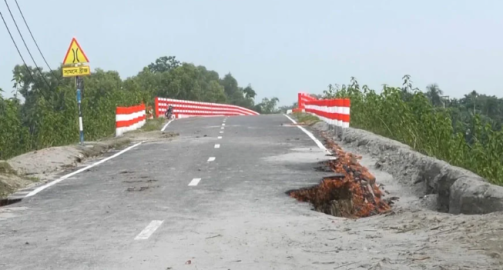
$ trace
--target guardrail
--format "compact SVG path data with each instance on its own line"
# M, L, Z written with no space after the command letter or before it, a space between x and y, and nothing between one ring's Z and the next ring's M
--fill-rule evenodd
M144 104L139 105L127 107L116 107L116 136L121 136L125 132L135 130L141 128L145 124L146 120L146 109Z
M163 117L169 105L173 105L173 114L175 118L198 117L225 116L254 115L259 115L259 113L249 109L234 105L223 104L204 102L182 100L156 97L155 102L156 117Z
M320 100L305 93L298 93L298 108L294 109L293 108L293 112L304 112L312 114L318 117L329 124L344 128L349 127L350 123L350 99L322 99Z
M300 92L298 94L298 109L303 110L305 109L305 104L308 102L317 100L317 98L315 97L313 97L306 93Z

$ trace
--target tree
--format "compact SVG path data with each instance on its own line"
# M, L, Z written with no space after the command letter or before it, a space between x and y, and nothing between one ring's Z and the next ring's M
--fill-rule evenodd
M441 97L443 94L443 92L436 83L432 84L431 84L426 87L426 95L435 107L436 106L442 106L443 104L442 98Z
M168 56L164 56L157 59L156 59L155 63L151 63L148 67L149 70L154 73L160 73L167 72L180 66L180 62L178 60L177 61L175 56L171 56L167 57Z
M276 106L279 101L280 100L276 97L274 97L270 99L268 98L264 98L263 97L262 102L257 105L260 108L260 112L264 114L269 114L278 113L278 110L276 110Z
M229 73L224 76L224 77L220 82L221 84L224 88L225 94L230 98L229 102L233 103L239 100L242 95L240 95L239 90L238 84L236 80L232 75L233 74Z
M97 68L93 71L91 76L84 76L85 88L82 101L82 110L86 140L95 140L113 134L115 130L115 107L136 105L142 102L151 107L156 96L170 98L198 101L233 104L253 109L263 107L255 105L256 92L249 83L244 89L230 73L221 78L218 73L203 66L180 62L173 56L162 56L139 71L137 75L122 80L117 71L108 71ZM11 99L4 99L0 88L0 159L5 159L24 152L50 146L70 144L78 141L78 113L75 95L75 78L62 78L60 68L53 72L35 72L35 68L17 64L12 71L13 88L25 99L24 105L15 97ZM269 112L275 111L278 100L274 98L261 105Z
M245 93L245 98L250 99L254 99L256 95L256 93L253 89L250 84L244 89L243 88L244 95Z
M323 90L323 94L322 97L326 99L336 98L334 97L336 97L339 90L340 90L340 86L336 84L334 85L330 84L329 83L328 88L329 89Z

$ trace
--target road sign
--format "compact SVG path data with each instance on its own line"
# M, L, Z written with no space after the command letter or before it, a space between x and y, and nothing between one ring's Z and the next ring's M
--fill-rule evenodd
M91 74L91 70L89 66L77 66L73 67L62 67L63 77L65 77L86 76Z
M77 99L79 119L79 127L80 143L83 144L84 142L84 136L82 116L81 97L83 82L82 76L90 75L91 71L89 66L83 63L90 63L87 57L75 38L73 38L71 42L65 57L63 61L63 65L62 69L63 77L75 77L77 89Z
M63 62L63 65L71 65L84 63L88 63L89 61L87 57L84 52L75 38L73 38L67 52Z

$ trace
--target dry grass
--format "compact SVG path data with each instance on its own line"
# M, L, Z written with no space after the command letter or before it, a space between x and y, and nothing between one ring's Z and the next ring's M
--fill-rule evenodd
M295 112L297 113L293 113L294 118L296 119L299 124L308 125L312 125L322 120L319 119L319 118L313 115L305 113L299 112Z
M165 121L165 118L158 118L154 119L147 119L146 123L145 124L140 130L143 131L151 131L160 130Z

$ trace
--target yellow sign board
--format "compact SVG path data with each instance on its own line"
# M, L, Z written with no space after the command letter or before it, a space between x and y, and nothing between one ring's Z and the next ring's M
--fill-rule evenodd
M89 61L87 57L79 44L75 38L73 38L63 61L63 65L70 65L82 63L88 63Z
M63 77L65 77L86 76L91 74L91 70L89 66L79 66L75 67L62 67Z

